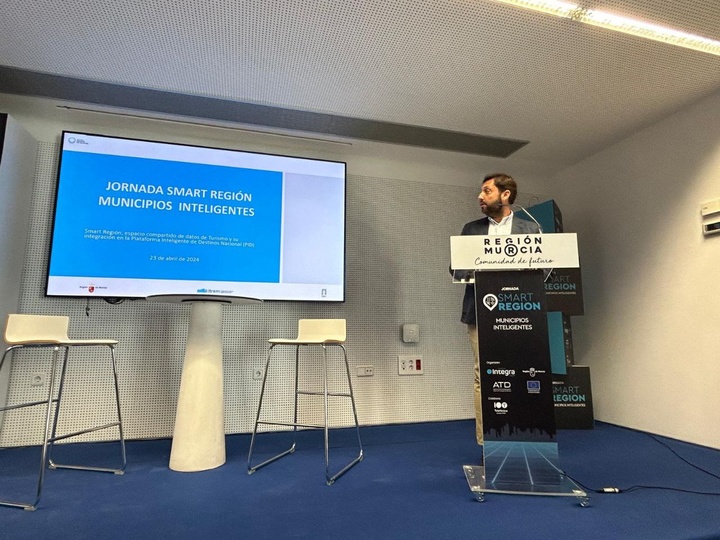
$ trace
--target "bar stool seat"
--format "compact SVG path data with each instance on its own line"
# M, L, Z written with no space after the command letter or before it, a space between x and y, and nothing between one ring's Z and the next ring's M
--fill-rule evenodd
M248 455L248 474L252 474L257 470L295 451L296 445L296 436L298 428L317 429L324 429L325 473L327 486L333 484L336 479L362 460L364 456L361 441L357 413L352 386L346 350L344 344L346 340L346 319L299 319L298 324L298 336L294 339L273 338L268 340L269 346L258 407ZM295 388L293 422L274 421L261 415L273 350L280 346L295 346ZM351 405L359 452L355 458L332 476L329 469L329 406L328 397L348 398ZM256 465L251 465L259 425L293 427L293 440L290 448ZM323 392L302 390L298 386L299 351L301 346L320 346L323 350ZM342 351L349 392L328 391L328 351L329 347L339 347ZM324 413L324 423L321 425L298 423L298 399L300 395L323 397Z
M0 505L35 510L41 498L46 465L52 469L70 469L113 473L120 475L124 473L127 461L120 406L115 354L116 340L106 339L72 339L68 337L69 317L25 314L11 314L7 317L4 338L8 346L0 360L0 372L5 365L9 354L13 357L18 350L26 348L49 348L53 350L49 380L48 396L46 400L28 402L0 407L0 412L46 404L45 423L37 488L35 500L27 503L8 500L0 500ZM108 347L110 352L117 416L117 421L62 435L56 433L66 375L70 347L90 347L92 346ZM111 468L55 463L52 459L52 450L55 442L88 433L114 427L118 427L121 456L121 467ZM60 364L60 375L55 396L57 365Z

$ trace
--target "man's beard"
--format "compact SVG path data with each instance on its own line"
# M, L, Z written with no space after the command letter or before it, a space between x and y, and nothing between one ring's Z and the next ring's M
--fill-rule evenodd
M502 201L498 200L497 202L491 204L487 204L485 207L481 206L481 211L487 216L495 218L502 216L502 210L503 206Z

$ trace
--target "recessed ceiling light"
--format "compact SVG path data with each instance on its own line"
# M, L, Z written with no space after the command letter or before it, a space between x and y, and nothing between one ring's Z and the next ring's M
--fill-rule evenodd
M492 0L494 1L573 20L594 26L600 27L643 38L720 56L720 41L714 40L646 22L601 11L584 8L576 4L559 0Z

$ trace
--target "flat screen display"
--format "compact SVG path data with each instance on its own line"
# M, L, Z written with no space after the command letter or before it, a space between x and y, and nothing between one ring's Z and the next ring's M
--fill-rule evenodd
M157 294L190 295L206 294L241 296L271 300L322 301L344 301L346 163L114 137L64 131L62 137L55 212L46 294L52 296L144 297Z

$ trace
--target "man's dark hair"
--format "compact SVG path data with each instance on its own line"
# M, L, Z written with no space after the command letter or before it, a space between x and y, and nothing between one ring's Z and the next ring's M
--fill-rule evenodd
M508 200L509 204L513 204L517 195L517 182L510 176L503 173L495 173L484 176L483 183L490 180L494 180L495 185L501 193L506 190L510 191L510 195Z

